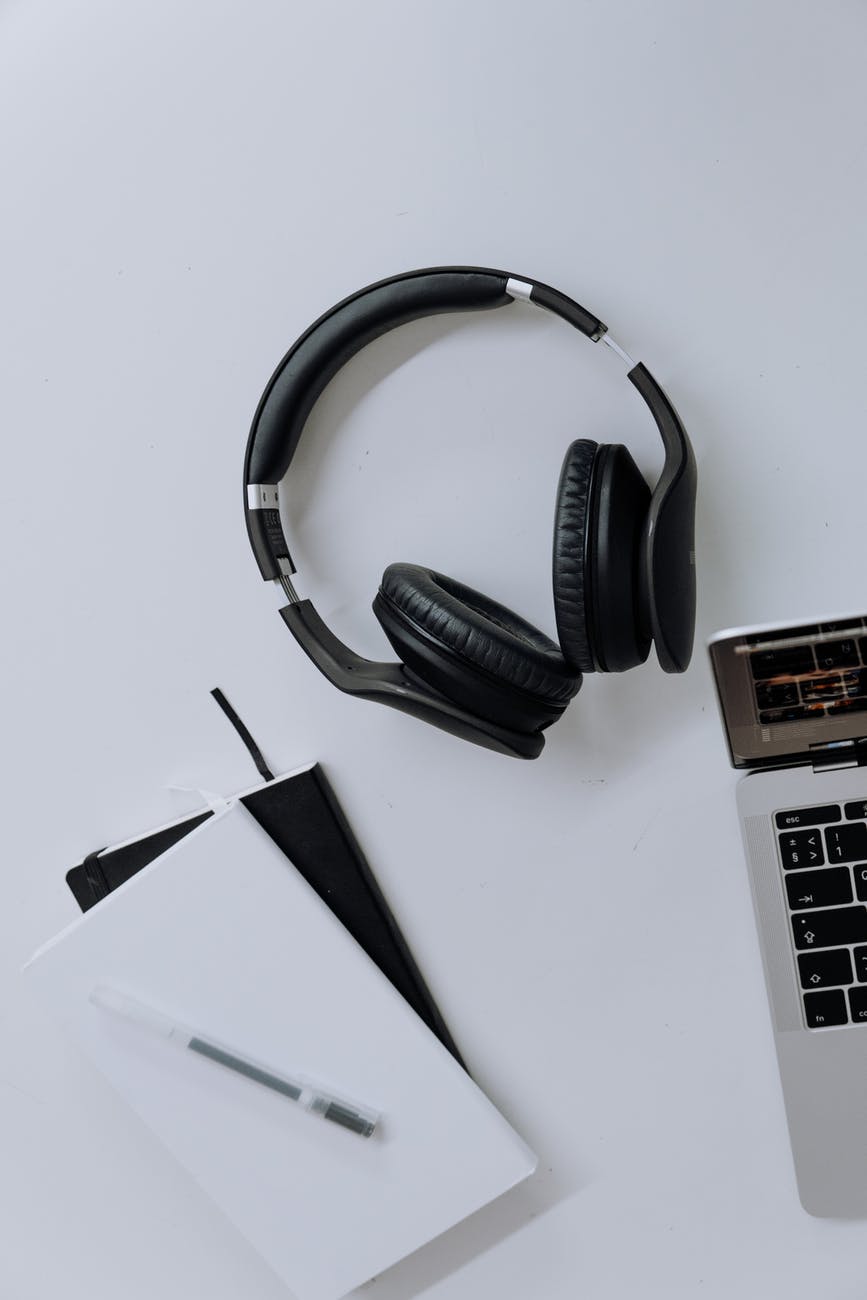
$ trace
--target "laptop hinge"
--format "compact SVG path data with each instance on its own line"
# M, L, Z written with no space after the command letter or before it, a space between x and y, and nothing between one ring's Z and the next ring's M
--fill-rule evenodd
M810 755L814 772L839 770L847 768L853 768L867 765L867 736L853 739L814 745L810 747Z

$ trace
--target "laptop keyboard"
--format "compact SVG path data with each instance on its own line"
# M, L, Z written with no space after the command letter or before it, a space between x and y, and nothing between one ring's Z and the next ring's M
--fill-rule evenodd
M828 639L809 644L751 651L749 657L756 706L760 723L764 725L867 711L867 637L852 635L838 639ZM831 632L834 625L823 625L821 630Z
M780 811L775 814L778 845L789 912L806 1025L813 1030L851 1024L867 1026L867 800Z

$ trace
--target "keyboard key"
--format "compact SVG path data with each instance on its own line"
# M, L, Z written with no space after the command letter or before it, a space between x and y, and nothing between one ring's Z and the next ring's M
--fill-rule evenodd
M817 830L806 830L787 833L778 836L783 865L786 870L794 870L822 866L825 860L822 848L821 832Z
M819 632L846 632L858 636L865 620L854 617L847 620L821 624L819 626Z
M853 713L858 713L867 710L867 700L863 697L849 698L827 705L827 712L834 715Z
M805 989L851 984L853 980L852 964L847 948L821 952L801 954L797 957L801 986Z
M816 664L812 647L808 646L788 647L777 650L755 651L750 654L750 666L754 681L763 680L781 676L793 676L815 672Z
M858 697L867 695L867 672L863 669L844 671L842 677L845 695L850 698Z
M867 864L862 863L854 866L853 868L855 879L857 898L862 901L867 901Z
M790 640L795 638L815 636L819 629L818 625L812 624L798 627L786 627L779 629L765 629L760 632L747 635L744 639L746 644L750 646L782 640Z
M867 983L867 947L854 948L852 955L854 960L855 974L858 981Z
M814 871L793 872L785 878L786 890L790 909L796 911L811 907L821 907L834 906L851 902L853 897L850 872L847 866Z
M856 987L849 990L849 1006L851 1014L851 1019L854 1024L867 1024L867 988L860 988Z
M798 683L792 682L779 684L763 683L757 684L755 690L757 704L760 710L771 710L799 704Z
M801 698L806 702L811 702L831 700L842 698L844 694L844 685L842 675L835 673L806 679L800 683Z
M759 713L759 722L763 725L773 725L778 723L802 720L818 714L822 715L824 711L823 706L815 704L807 705L799 704L784 709L770 710L764 710Z
M867 819L867 800L847 802L844 806L844 812L847 820L863 820Z
M778 829L793 829L797 827L814 826L841 821L840 808L836 805L822 805L803 809L778 812L775 818Z
M817 663L820 669L856 666L860 663L858 649L854 638L830 642L823 642L816 645L815 650Z
M867 907L857 905L849 907L836 908L815 912L799 913L791 917L796 949L801 950L825 948L864 942L867 938Z
M829 863L845 862L867 857L867 824L861 823L828 828L825 832L828 859Z
M846 1006L846 998L843 990L831 990L827 991L806 993L803 998L807 1024L811 1028L821 1028L829 1026L846 1024L848 1020Z

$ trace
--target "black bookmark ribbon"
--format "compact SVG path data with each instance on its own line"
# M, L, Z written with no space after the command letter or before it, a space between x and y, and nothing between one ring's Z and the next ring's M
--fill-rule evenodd
M213 688L210 693L235 729L248 751L259 773L267 781L274 780L274 775L269 768L262 753L249 730L243 722L220 688Z

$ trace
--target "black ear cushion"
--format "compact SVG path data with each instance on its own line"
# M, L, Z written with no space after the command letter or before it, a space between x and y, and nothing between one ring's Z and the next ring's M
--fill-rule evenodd
M398 563L387 567L373 608L402 661L442 691L493 720L534 729L555 720L578 690L582 677L567 665L555 643L525 620L487 596L427 567Z
M585 597L589 598L593 651L600 669L609 672L625 671L645 661L651 645L650 628L644 626L640 597L640 545L651 497L650 490L627 449L618 443L599 447L591 486L590 523L586 538Z
M573 668L582 672L593 672L597 666L591 643L592 631L585 582L585 559L587 534L589 527L591 481L598 448L595 441L583 439L572 443L566 452L558 485L555 511L552 572L555 615L560 645L564 658Z
M420 627L468 662L501 679L518 689L554 702L566 702L577 692L576 674L567 666L557 645L543 633L516 614L489 597L457 581L425 567L407 564L393 564L385 570L380 591Z

